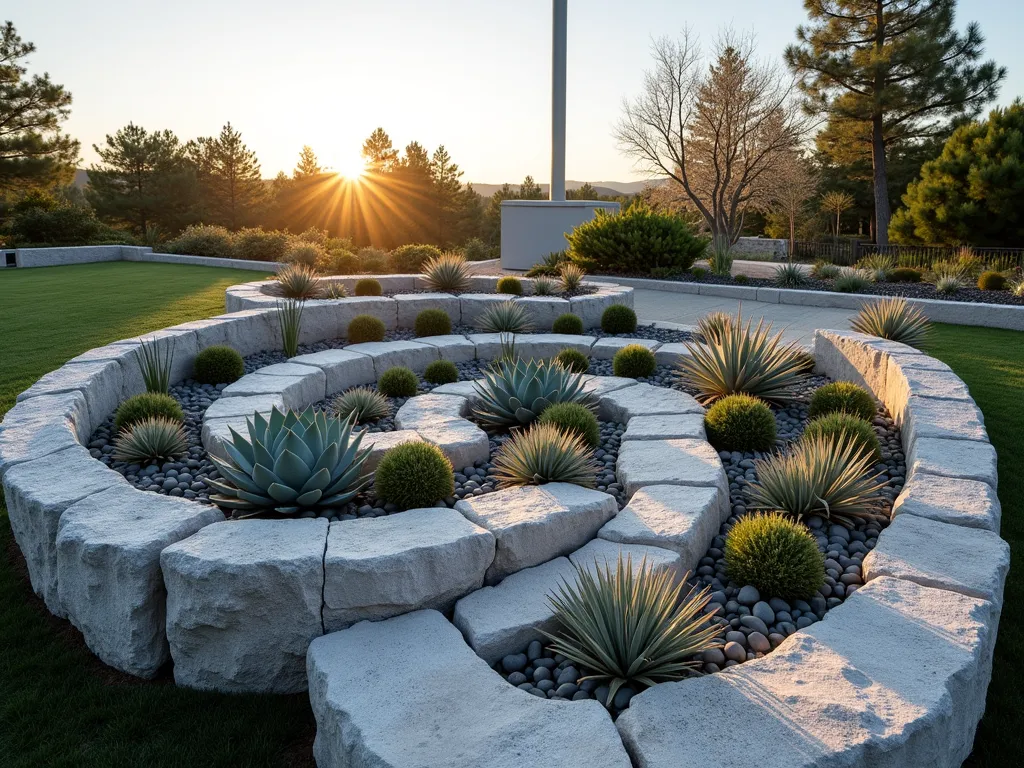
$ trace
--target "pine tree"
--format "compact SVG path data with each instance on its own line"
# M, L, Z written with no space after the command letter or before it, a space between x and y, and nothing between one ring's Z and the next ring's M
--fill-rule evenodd
M527 200L536 200L543 199L543 193L540 186L536 183L531 175L527 175L520 187L517 196L518 199Z
M890 217L887 171L887 147L895 141L927 138L942 130L949 120L965 115L974 115L995 96L1006 71L993 62L977 63L984 46L979 26L971 22L963 35L954 29L956 0L804 0L811 24L797 28L798 43L786 49L786 62L800 78L810 108L836 118L869 125L877 244L887 245Z
M449 245L456 240L456 227L460 214L460 207L464 200L461 196L462 188L461 178L463 173L452 160L444 145L440 145L433 154L430 165L430 170L437 213L437 237L440 244Z
M234 231L251 222L267 200L268 189L261 177L259 163L255 154L245 146L238 131L234 130L229 122L225 125L217 139L206 137L190 142L187 148L188 154L194 165L196 177L203 194L206 223L218 223Z
M394 149L390 138L382 127L377 127L364 142L362 149L362 157L366 160L368 172L385 173L392 171L398 162L398 150Z
M293 172L293 179L298 180L314 177L322 173L323 169L319 164L317 157L310 146L304 145L300 153L300 157L298 163Z

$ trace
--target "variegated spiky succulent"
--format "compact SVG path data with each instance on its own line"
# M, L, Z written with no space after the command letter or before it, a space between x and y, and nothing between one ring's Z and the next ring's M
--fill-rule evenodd
M551 404L562 402L579 402L589 406L593 400L584 389L583 374L573 373L557 365L552 365L543 360L519 361L500 361L484 372L483 380L474 384L480 401L474 412L478 420L488 428L499 429L526 425L533 421Z
M210 455L224 479L207 481L220 493L211 496L212 501L222 507L254 514L273 510L290 516L307 509L337 507L347 502L369 483L369 476L361 471L371 449L360 449L363 431L353 436L353 423L308 408L300 413L279 411L275 406L268 419L258 413L247 420L248 440L231 429L232 440L224 445L229 460Z

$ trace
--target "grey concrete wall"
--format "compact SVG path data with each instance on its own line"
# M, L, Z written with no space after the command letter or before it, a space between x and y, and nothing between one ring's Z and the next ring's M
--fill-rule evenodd
M154 253L150 247L140 246L107 245L103 246L89 246L15 249L17 268L43 267L118 261L131 261L180 264L269 272L277 272L283 265L279 263L173 254Z

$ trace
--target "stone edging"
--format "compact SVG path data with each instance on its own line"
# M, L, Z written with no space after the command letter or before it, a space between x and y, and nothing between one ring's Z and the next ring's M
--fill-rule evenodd
M181 264L269 272L275 272L284 267L282 263L176 254L154 253L151 247L141 246L108 245L104 246L80 246L14 249L16 267L28 268L58 266L116 261L128 261Z

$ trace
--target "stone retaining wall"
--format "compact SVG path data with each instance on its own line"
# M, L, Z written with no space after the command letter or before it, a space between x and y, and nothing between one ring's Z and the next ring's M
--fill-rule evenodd
M153 253L151 247L116 245L95 246L28 248L14 249L16 268L30 268L117 261L131 261L180 264L258 271L276 272L285 265L275 262L270 262L161 253Z

